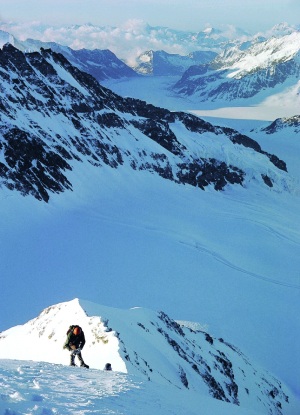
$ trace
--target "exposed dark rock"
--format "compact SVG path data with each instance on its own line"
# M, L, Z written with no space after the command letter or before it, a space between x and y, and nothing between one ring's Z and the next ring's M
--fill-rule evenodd
M205 333L205 337L206 341L210 343L212 346L213 342L213 338L207 333Z
M266 175L262 175L262 177L266 185L270 187L273 187L273 184L271 178Z
M215 190L221 190L225 187L227 183L236 184L243 184L244 172L236 167L232 166L227 166L225 162L220 162L214 159L210 159L206 160L205 159L197 161L199 163L179 164L180 170L177 175L181 183L187 183L193 186L203 189L210 184L214 185Z
M186 373L182 367L180 365L179 368L179 373L180 379L185 388L189 389L188 388L189 385Z
M7 140L4 144L4 155L6 162L11 169L6 168L3 172L5 179L10 181L11 188L17 189L23 194L31 194L39 200L43 200L47 202L49 198L48 191L58 193L66 189L71 189L72 185L63 174L62 171L71 169L70 165L60 156L56 153L46 148L40 140L36 138L30 139L26 132L13 128L3 136Z

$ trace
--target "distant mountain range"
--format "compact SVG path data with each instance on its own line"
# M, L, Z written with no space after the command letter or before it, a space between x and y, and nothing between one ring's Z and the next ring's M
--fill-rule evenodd
M231 101L239 99L251 98L260 94L268 95L268 91L273 92L276 87L281 89L297 85L300 74L300 32L293 32L292 34L277 38L272 38L263 42L256 43L245 49L240 47L229 48L215 58L212 62L205 65L198 66L194 66L188 69L174 87L178 94L196 97L200 101L214 101L218 100Z
M197 102L232 102L245 99L261 100L275 93L293 89L292 95L297 97L297 85L300 73L300 31L283 23L274 27L268 33L251 36L241 31L231 28L220 30L210 28L198 33L180 32L165 28L158 30L147 25L138 27L146 38L146 33L152 36L156 35L159 40L166 50L160 50L152 49L135 56L134 60L126 63L108 49L104 50L96 49L89 51L87 47L77 50L56 43L30 39L20 41L7 32L0 31L0 46L8 42L24 52L39 51L41 47L45 49L50 48L54 51L62 54L77 68L92 75L100 82L112 79L128 79L139 75L166 76L178 76L171 88L173 94L190 99ZM167 52L170 39L177 42L184 54ZM80 27L73 27L68 29L67 33L80 33ZM100 29L93 26L87 28L93 33ZM147 40L143 43L147 46ZM90 45L87 40L86 46Z
M168 53L173 54L188 55L192 52L200 50L209 50L220 53L226 48L248 42L255 42L260 39L264 40L274 37L280 37L298 30L298 26L291 26L285 23L278 24L264 33L251 34L243 30L230 25L225 25L218 27L209 27L201 28L197 31L185 31L159 26L152 26L143 21L131 20L117 27L107 26L98 26L90 24L67 26L50 26L34 24L28 26L12 22L8 23L1 22L0 29L13 35L18 39L26 39L30 38L45 41L50 41L65 45L77 50L83 48L93 50L93 49L110 50L130 66L135 66L134 61L143 51L154 50L163 50Z

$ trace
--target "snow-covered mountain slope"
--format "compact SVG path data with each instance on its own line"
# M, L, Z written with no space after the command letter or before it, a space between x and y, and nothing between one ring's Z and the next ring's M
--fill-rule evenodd
M8 44L3 48L0 58L2 83L1 88L1 143L1 169L2 185L19 191L24 195L30 194L41 200L48 201L51 193L72 189L69 172L85 160L97 168L107 164L112 168L129 165L134 170L145 170L177 183L193 185L202 189L211 184L219 191L229 184L237 184L246 187L256 180L260 185L278 191L295 191L292 179L287 173L285 163L274 155L267 153L253 140L232 129L216 127L192 115L165 110L130 98L125 99L100 86L94 78L72 66L63 56L50 50L24 54Z
M0 334L0 354L2 358L29 360L68 364L68 352L62 349L69 324L80 324L84 330L86 341L83 353L85 359L93 369L103 369L105 363L110 362L114 371L128 373L158 384L163 388L173 389L174 394L183 389L199 394L204 397L210 397L264 414L296 414L297 402L285 385L269 373L253 364L239 349L222 339L216 339L206 332L192 329L176 322L163 312L156 312L139 308L127 310L112 309L88 302L76 299L69 302L59 304L46 308L38 317L21 326L17 326ZM114 389L119 388L117 375Z
M94 50L83 49L75 50L54 42L44 42L31 39L27 39L26 41L18 42L18 49L24 52L39 52L41 48L46 49L50 49L65 56L72 65L96 78L100 82L106 79L117 79L137 76L136 72L119 59L110 50L106 50L92 49Z
M226 50L221 54L210 64L199 66L194 66L187 70L176 84L173 90L182 95L191 96L201 101L230 101L232 104L234 101L252 98L252 103L259 102L268 95L272 95L293 87L295 88L295 99L297 96L299 87L298 82L300 74L299 50L300 38L300 32L293 32L292 34L284 36L280 38L272 38L264 42L260 42L245 50L241 50L239 46Z
M288 170L298 181L300 184L300 174L299 163L300 143L299 137L300 127L300 118L299 114L291 117L278 118L271 123L266 123L259 128L254 128L249 131L249 135L254 139L257 139L261 145L270 150L271 149L280 155L285 155L285 159L288 165Z
M278 118L271 122L267 121L254 121L248 120L247 122L238 119L234 120L217 118L213 120L221 125L229 126L232 128L238 129L253 139L258 141L260 145L268 151L275 152L280 157L284 157L291 175L300 183L299 155L300 151L300 142L299 138L300 124L300 115L295 115L286 117Z
M188 55L184 56L177 54L172 54L162 51L155 51L151 50L143 53L137 59L137 65L134 69L139 73L144 74L158 76L167 76L182 75L190 66L208 63L216 57L217 53L212 51L199 51L191 53Z

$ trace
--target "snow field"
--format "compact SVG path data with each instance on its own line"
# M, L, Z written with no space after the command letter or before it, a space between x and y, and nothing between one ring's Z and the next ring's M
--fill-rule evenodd
M262 415L257 412L242 408L183 390L173 390L167 387L163 388L159 385L143 380L139 377L116 372L108 372L91 369L70 368L55 364L28 361L6 360L0 360L0 413L4 415L53 415L57 414L72 415L88 415L92 414L111 415L154 415L196 415L200 413L205 415Z

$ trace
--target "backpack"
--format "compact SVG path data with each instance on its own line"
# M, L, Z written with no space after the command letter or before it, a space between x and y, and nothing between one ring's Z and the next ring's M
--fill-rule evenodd
M106 363L105 366L104 370L111 371L112 369L111 364L110 363Z
M73 331L76 327L80 329L82 333L82 330L80 326L78 325L70 325L68 329L66 334L69 335L72 331L73 333Z

